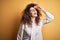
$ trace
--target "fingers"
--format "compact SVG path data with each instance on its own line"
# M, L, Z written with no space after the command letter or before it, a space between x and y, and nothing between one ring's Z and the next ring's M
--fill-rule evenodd
M40 9L42 8L37 5L33 7L36 8L40 8Z
M41 11L41 8L37 5L35 6L34 7L34 8Z

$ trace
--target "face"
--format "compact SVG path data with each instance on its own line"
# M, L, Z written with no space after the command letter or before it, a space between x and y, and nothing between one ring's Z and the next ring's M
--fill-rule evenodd
M30 12L32 16L33 17L37 17L37 12L35 8L33 7L30 8Z

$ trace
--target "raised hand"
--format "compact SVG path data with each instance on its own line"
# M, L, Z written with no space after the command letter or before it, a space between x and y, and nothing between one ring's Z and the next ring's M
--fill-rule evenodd
M37 5L33 7L36 8L36 9L45 13L46 11L44 8L40 7Z

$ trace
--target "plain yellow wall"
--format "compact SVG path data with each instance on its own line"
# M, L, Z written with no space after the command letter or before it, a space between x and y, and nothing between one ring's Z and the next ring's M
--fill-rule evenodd
M21 13L23 9L24 9L27 4L31 3L35 3L40 4L38 5L44 8L48 11L52 13L55 17L55 20L54 18L53 22L50 23L43 26L43 31L42 29L43 35L44 40L60 40L60 22L59 24L60 20L60 0L2 0L1 3L2 4L1 7L1 20L2 18L1 22L0 35L0 40L16 40L16 36L19 26L21 17L23 13Z

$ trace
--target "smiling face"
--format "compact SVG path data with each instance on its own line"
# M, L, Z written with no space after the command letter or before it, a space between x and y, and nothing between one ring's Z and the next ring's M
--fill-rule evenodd
M33 7L30 8L30 12L32 16L33 17L37 17L37 12L35 8Z

